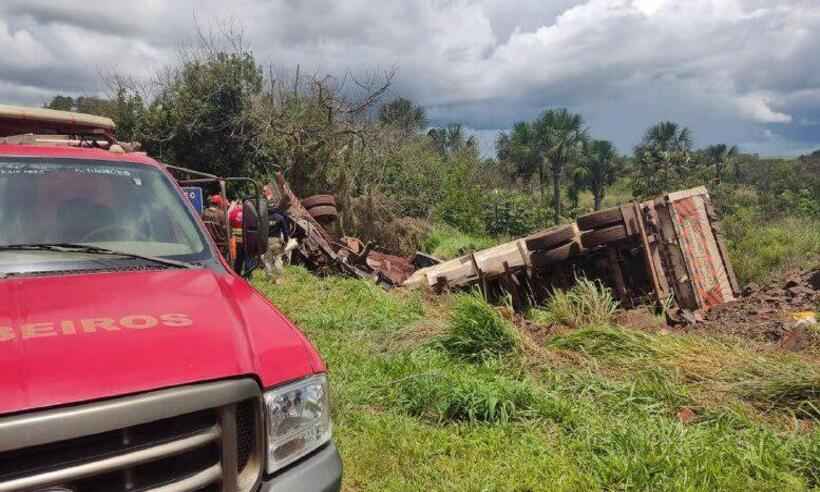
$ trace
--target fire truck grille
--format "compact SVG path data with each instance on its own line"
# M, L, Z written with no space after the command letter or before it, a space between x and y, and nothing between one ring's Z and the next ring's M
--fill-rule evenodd
M77 492L115 491L134 492L244 492L254 488L261 472L261 439L256 430L261 428L261 402L255 382L234 381L191 386L82 406L0 418L0 491L35 490L57 487ZM213 390L213 405L208 405L208 390ZM187 407L192 411L167 416ZM95 427L103 432L83 432Z
M256 407L259 403L254 400L249 400L241 403L237 407L236 422L237 448L237 461L239 474L241 473L247 465L254 450L256 442Z

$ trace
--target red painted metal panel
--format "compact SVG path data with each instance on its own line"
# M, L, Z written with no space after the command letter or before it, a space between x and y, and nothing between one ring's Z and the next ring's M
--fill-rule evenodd
M315 351L297 329L244 280L230 273L221 274L205 269L119 273L101 273L33 278L11 278L0 281L0 414L116 396L190 383L242 375L255 375L263 386L268 387L323 371L324 367Z
M674 219L679 237L680 247L683 252L692 282L701 308L707 309L734 299L724 264L707 213L703 196L698 194L694 194L673 201Z

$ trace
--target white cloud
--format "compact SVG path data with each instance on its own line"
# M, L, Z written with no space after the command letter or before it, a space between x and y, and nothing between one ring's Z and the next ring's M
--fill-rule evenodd
M763 123L791 123L792 117L787 114L773 110L770 105L770 100L766 95L760 94L750 94L736 97L738 109L740 115L751 119L756 122Z
M784 135L805 121L820 120L820 64L815 53L820 41L820 3L804 0L493 0L425 0L393 2L314 0L241 0L234 2L207 0L92 2L29 0L8 0L0 5L0 96L11 102L29 102L36 94L96 92L100 87L98 73L115 69L145 76L173 60L178 47L195 36L195 20L206 29L230 18L242 27L260 63L312 72L360 72L399 66L399 77L393 90L429 106L437 122L458 121L479 129L504 128L516 120L529 118L550 105L586 111L600 137L615 139L623 151L635 144L646 126L662 118L682 118L703 143L740 138L765 140L761 128L779 124Z

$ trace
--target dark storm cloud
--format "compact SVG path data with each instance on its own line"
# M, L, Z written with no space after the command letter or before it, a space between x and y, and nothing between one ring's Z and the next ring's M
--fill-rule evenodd
M197 30L240 28L261 63L292 72L297 64L307 73L362 74L399 67L391 94L408 96L425 106L434 125L461 122L482 139L482 149L488 153L497 130L508 128L516 121L530 119L547 107L567 107L584 115L596 137L612 139L625 152L639 140L645 128L660 119L672 119L693 129L699 145L724 141L739 144L745 149L780 154L801 152L820 143L820 60L815 53L820 41L820 4L809 0L436 0L374 2L370 0L240 0L233 2L206 0L99 2L9 0L0 4L0 96L6 102L39 103L56 93L93 94L102 90L99 74L117 71L144 78L173 61L180 45L195 39Z

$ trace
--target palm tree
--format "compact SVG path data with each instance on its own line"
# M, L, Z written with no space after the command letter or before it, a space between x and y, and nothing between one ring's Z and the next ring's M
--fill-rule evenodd
M642 189L640 194L655 193L668 190L672 182L672 172L677 170L680 166L689 162L692 148L692 138L691 131L687 128L670 121L662 121L647 130L641 143L636 147L635 152L637 162L641 167L642 181Z
M515 175L529 180L537 171L541 180L539 184L541 187L543 199L543 175L539 150L539 144L537 135L532 125L526 122L518 122L513 127L509 136L507 152L511 161L515 164Z
M705 149L705 153L708 159L715 167L715 176L718 183L722 180L724 169L728 168L737 157L739 152L736 144L730 147L725 144L710 145Z
M540 154L543 158L544 163L549 162L552 173L553 187L553 198L554 220L556 224L560 222L561 203L560 190L561 177L567 164L575 160L583 152L583 146L588 139L588 131L580 114L570 113L567 109L546 110L534 123L538 137Z
M432 140L434 146L444 158L461 150L467 145L477 147L477 142L472 136L465 141L463 129L461 124L450 124L445 128L433 128L428 131L428 135Z
M612 142L604 140L593 140L589 146L587 156L580 167L583 169L583 184L593 193L594 201L594 209L599 210L607 188L614 183L622 167L623 162L618 156L615 148Z

